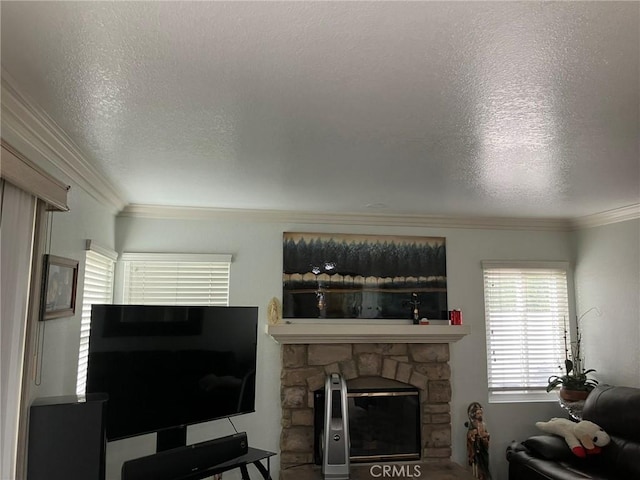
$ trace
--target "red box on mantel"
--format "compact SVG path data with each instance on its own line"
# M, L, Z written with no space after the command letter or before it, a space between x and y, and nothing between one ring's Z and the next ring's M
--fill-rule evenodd
M450 324L453 325L462 325L462 312L459 310L456 309L449 311L449 316Z

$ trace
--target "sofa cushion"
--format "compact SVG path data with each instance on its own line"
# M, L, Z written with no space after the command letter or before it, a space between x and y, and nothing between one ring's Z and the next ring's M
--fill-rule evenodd
M571 459L573 454L563 438L557 436L547 435L531 436L530 438L521 443L537 456L549 460L562 460Z
M614 387L606 385L600 385L590 393L583 410L583 419L592 421L602 427L611 436L611 443L602 450L603 459L617 471L623 474L628 478L640 478L640 421L640 389L629 387Z
M550 479L559 480L629 480L634 477L619 474L609 466L600 464L597 459L559 460L550 460L537 457L533 451L521 450L512 450L509 455L509 480L546 480Z
M616 387L605 385L599 385L588 395L583 411L582 419L592 421L601 427L609 434L632 441L640 443L640 406L640 389L629 387Z
M640 479L640 444L635 442L628 441L616 436L612 436L610 444L602 448L602 460L608 465L627 478Z

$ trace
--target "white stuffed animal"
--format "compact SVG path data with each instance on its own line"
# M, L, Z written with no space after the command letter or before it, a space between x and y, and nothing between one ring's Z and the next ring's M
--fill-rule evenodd
M536 426L545 432L550 433L564 437L566 442L574 454L579 457L585 458L587 454L593 454L600 453L600 447L607 445L610 441L609 435L600 427L593 422L587 421L574 422L564 418L553 418L547 422L536 422Z

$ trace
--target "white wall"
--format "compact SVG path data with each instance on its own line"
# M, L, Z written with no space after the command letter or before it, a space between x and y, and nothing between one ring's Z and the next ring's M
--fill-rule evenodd
M85 240L91 239L102 246L114 249L115 235L115 215L110 208L106 208L80 188L72 185L68 195L69 212L48 213L51 231L48 243L47 253L80 261L79 268L75 316L66 318L61 318L39 323L42 346L34 393L38 397L75 394L82 305L83 300Z
M640 302L640 220L632 220L609 225L584 229L576 233L576 265L575 276L577 311L579 315L595 306L601 311L601 317L594 311L584 316L580 324L582 332L586 367L596 369L597 378L604 383L640 387Z
M266 323L266 305L272 297L282 297L282 232L288 231L446 236L449 305L462 309L465 323L471 325L472 334L451 346L451 358L453 399L451 405L454 460L461 464L466 463L466 408L471 401L480 401L485 407L485 415L491 435L491 457L494 476L497 480L506 479L505 448L513 440L521 440L536 432L534 422L563 414L557 403L488 404L487 399L483 287L481 260L515 259L572 261L571 234L559 232L542 232L501 230L380 227L259 223L240 220L170 220L121 217L116 220L116 249L120 252L144 252L231 253L235 256L232 264L230 301L232 305L256 305L260 307L260 332L258 345L257 410L255 414L238 417L235 422L238 429L247 431L251 446L278 451L280 430L280 347L262 331ZM151 436L109 443L107 478L115 480L123 461L153 452L155 437ZM188 442L207 439L232 433L231 427L224 421L189 429ZM277 479L278 462L277 457L271 464Z

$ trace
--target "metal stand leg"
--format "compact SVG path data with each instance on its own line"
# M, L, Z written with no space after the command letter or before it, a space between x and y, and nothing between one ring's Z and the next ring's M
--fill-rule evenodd
M272 480L270 476L270 472L262 465L260 461L257 461L252 464L258 469L258 470L264 479L265 480Z
M240 467L242 480L250 480L250 479L246 465L241 465Z

